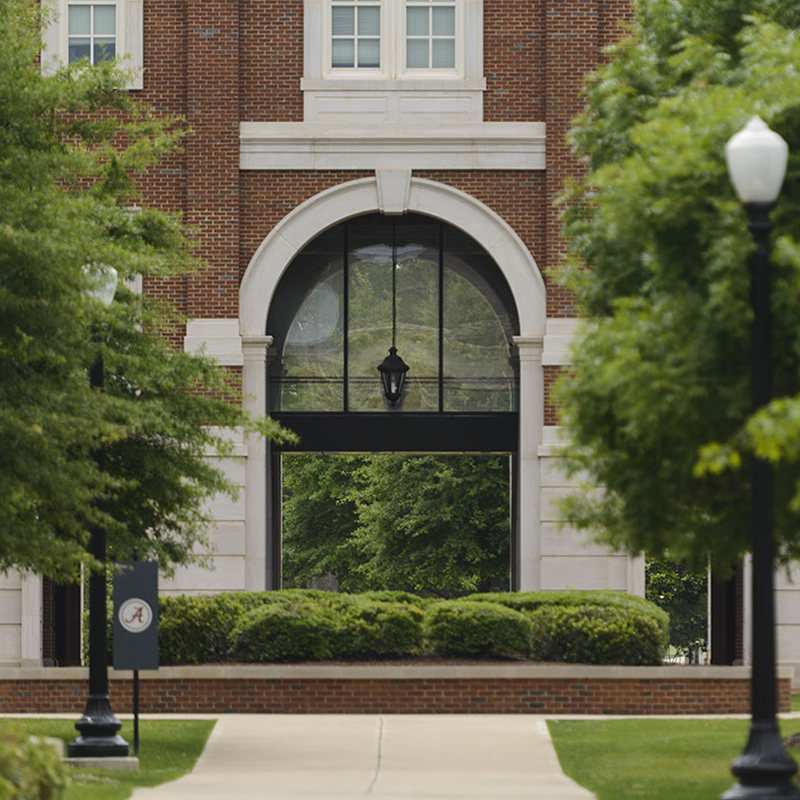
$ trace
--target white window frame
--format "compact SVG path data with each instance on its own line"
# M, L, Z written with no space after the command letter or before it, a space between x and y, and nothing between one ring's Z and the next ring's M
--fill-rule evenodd
M463 0L454 0L455 12L455 55L453 68L408 68L406 55L407 35L407 12L408 0L401 0L397 4L397 12L399 16L395 29L397 32L395 50L397 57L397 74L402 77L426 79L445 79L450 78L459 79L465 77L466 68L465 49L466 30L465 19L465 4Z
M426 80L457 80L472 77L482 77L482 3L475 0L455 0L455 66L451 69L438 69L432 68L406 69L406 0L381 0L380 68L333 68L332 63L332 0L306 1L306 78L336 79L361 81L372 79L395 80L399 79ZM314 64L315 58L309 50L315 43L322 58ZM321 42L314 32L321 11Z
M42 69L45 74L52 74L59 67L68 63L68 10L70 5L116 5L116 53L125 70L135 70L135 74L126 87L134 90L143 89L143 0L52 0L41 0L47 5L52 16L50 24L43 30L43 37Z

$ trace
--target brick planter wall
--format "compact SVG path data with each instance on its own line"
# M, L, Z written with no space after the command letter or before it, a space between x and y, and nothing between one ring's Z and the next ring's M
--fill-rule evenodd
M710 714L748 713L750 669L739 667L611 667L507 665L476 666L272 666L176 667L141 673L140 709L144 713L537 713L548 714ZM0 713L56 713L81 712L86 697L88 671L82 668L0 669ZM131 710L131 673L111 673L111 706L120 714ZM779 669L779 711L789 711L792 669Z

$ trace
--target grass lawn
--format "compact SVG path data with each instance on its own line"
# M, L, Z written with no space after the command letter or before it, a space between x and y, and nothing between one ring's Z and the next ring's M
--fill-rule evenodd
M735 782L730 772L731 761L742 751L746 742L749 720L638 720L569 721L549 721L548 725L562 766L566 774L596 794L599 800L693 800L717 798ZM800 731L800 720L781 721L781 731L785 736ZM789 752L798 761L800 749L792 748Z
M72 784L65 795L66 800L125 800L138 786L152 786L176 779L190 770L199 756L214 725L214 720L182 721L162 721L140 720L140 769L136 772L71 767ZM0 719L0 728L17 733L60 738L67 742L72 741L77 735L73 720L15 719ZM133 740L132 720L124 720L121 734L131 745Z

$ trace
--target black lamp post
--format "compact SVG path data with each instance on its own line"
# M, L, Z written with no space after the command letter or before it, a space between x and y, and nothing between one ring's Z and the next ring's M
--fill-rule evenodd
M775 625L774 600L773 472L769 461L753 456L751 467L752 627L751 724L746 750L733 762L732 771L739 782L723 795L723 800L798 800L800 793L791 780L798 767L784 748L776 720ZM769 250L770 212L779 193L786 170L789 146L758 117L754 117L726 144L726 158L731 179L747 215L749 228L757 245L751 259L751 301L754 315L751 332L751 400L753 413L771 401Z
M402 399L405 380L409 367L397 353L396 342L396 257L393 252L392 263L392 345L389 354L377 368L380 373L385 398L389 407L393 408L397 407Z
M129 745L118 733L122 725L112 711L109 700L108 685L106 607L106 574L105 567L99 572L93 572L89 579L89 695L83 717L74 725L81 735L68 744L68 757L117 757L129 755ZM94 285L90 293L92 297L107 306L111 304L116 290L118 273L111 266L97 269L87 269L87 275ZM106 531L98 525L91 531L90 550L93 557L105 566L106 552ZM102 392L104 384L104 369L102 356L99 351L90 372L91 387ZM103 469L103 450L98 447L94 453L99 469ZM99 338L95 336L95 342L99 344Z

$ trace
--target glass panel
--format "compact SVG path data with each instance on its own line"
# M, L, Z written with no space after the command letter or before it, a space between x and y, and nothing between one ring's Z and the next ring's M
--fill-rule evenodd
M341 255L341 236L337 254L305 252L291 265L297 279L306 278L308 289L298 311L291 322L278 367L278 375L273 365L270 383L278 390L277 407L282 411L337 412L343 411L343 332L344 326L343 303L343 275Z
M339 39L332 40L332 65L334 68L339 67L354 67L354 44L353 40Z
M354 8L344 7L334 7L332 10L332 33L334 36L341 35L353 35L355 32L354 18L355 12Z
M386 356L392 343L392 226L388 224L362 226L349 225L349 279L348 386L349 410L380 412L386 409L379 373L377 368Z
M359 39L358 44L358 67L363 68L378 68L380 65L380 44L378 39Z
M432 31L434 35L455 36L455 9L451 7L445 8L436 8L432 9L433 20L432 23Z
M364 7L359 9L358 18L358 32L360 36L379 36L380 32L380 11L379 7Z
M410 69L423 69L429 67L429 39L415 40L407 40L406 55L406 67Z
M492 412L513 411L516 407L516 371L510 348L510 338L516 329L513 305L508 288L493 260L468 236L448 226L445 231L443 319L444 335L444 411Z
M437 411L439 406L439 319L439 269L438 224L422 225L397 225L395 234L397 253L396 284L397 310L397 352L409 366L404 397L401 407L403 411Z
M425 35L429 35L429 17L430 13L427 8L407 7L407 27L406 32L408 36Z
M68 49L68 60L70 63L78 61L82 59L88 59L90 54L90 48L89 39L75 38L77 39L70 39Z
M440 69L452 69L455 65L455 44L453 39L434 39L432 47L432 67Z
M68 26L70 35L79 34L90 35L91 13L91 6L77 6L71 5L69 8L69 21Z
M95 35L113 36L115 34L116 10L115 6L111 5L102 5L100 6L94 6L94 31Z
M94 44L94 63L111 60L115 57L115 42L113 38L109 39L95 39Z

